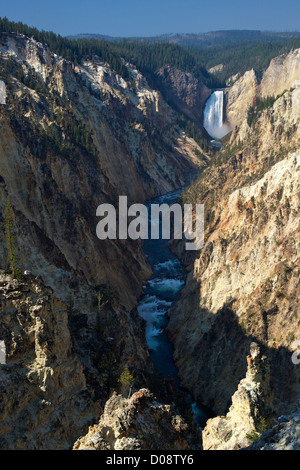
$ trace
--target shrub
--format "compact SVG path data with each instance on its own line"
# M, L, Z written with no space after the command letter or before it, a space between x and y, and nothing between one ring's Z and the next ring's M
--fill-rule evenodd
M118 381L119 382L123 385L129 387L128 398L130 397L131 391L134 384L134 377L130 372L128 368L127 366L121 375Z

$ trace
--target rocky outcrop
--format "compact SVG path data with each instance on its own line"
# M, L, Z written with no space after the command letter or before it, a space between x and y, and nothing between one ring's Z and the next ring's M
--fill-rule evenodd
M106 404L103 414L100 419L99 423L90 427L87 435L78 439L73 446L73 450L189 450L191 447L188 441L188 427L181 417L174 413L170 405L164 405L156 401L152 393L147 389L142 389L134 393L129 399L125 399L122 395L113 394Z
M264 73L260 85L260 92L263 97L270 96L276 96L290 90L296 80L299 80L300 74L300 48L295 50L292 50L288 53L272 59L268 68Z
M0 365L0 449L36 449L65 448L90 424L92 419L102 408L100 399L88 382L84 368L74 351L68 323L68 307L54 296L52 290L45 287L41 281L27 274L22 281L13 280L10 276L0 275L0 338L4 341L6 354L5 363Z
M226 120L231 127L240 126L246 115L249 107L253 104L255 98L258 94L258 80L255 71L253 70L248 71L241 77L230 87L224 90L226 112Z
M300 450L300 405L299 403L297 409L289 415L280 416L276 424L272 428L267 430L259 439L254 441L250 446L244 449L245 450L293 450Z
M224 64L218 64L214 66L209 69L208 70L209 73L214 74L215 74L222 71L224 68Z
M236 126L240 126L247 114L249 106L254 105L256 97L262 97L277 96L291 89L300 75L300 49L292 50L288 53L272 59L269 66L260 79L254 70L248 71L231 86L225 90L226 110L226 118L228 122L232 127Z
M130 313L111 302L96 302L89 315L83 314L77 308L76 299L71 303L65 304L54 295L53 291L41 281L27 272L19 281L4 274L0 274L0 337L5 347L5 360L0 363L0 445L1 449L68 449L80 434L85 433L88 427L101 412L111 390L119 388L118 379L125 364L135 369L135 382L137 386L148 381L153 372L147 348L144 344L143 324L137 313Z
M203 450L238 450L249 445L252 436L258 437L266 427L270 427L272 416L272 406L273 396L270 384L270 372L266 357L262 356L259 346L253 342L250 347L250 355L247 356L247 368L246 377L240 381L238 388L232 398L232 404L226 416L221 416L209 419L202 433Z
M2 87L0 111L0 215L3 226L7 225L5 208L10 202L16 246L14 255L21 271L30 270L35 276L16 281L1 275L1 307L0 340L5 342L6 364L1 364L1 448L68 448L101 413L125 365L135 370L138 388L147 384L153 372L144 336L143 324L134 308L144 282L152 273L138 241L98 240L95 231L97 206L104 202L117 206L119 195L127 195L129 204L139 202L181 186L187 172L204 169L207 160L200 156L195 142L185 138L175 111L132 64L125 64L132 78L127 82L98 57L89 58L76 66L50 52L47 47L19 34L0 34L1 67L6 71ZM274 406L276 414L293 405L299 394L299 371L291 360L291 345L299 326L298 266L299 200L299 87L286 92L259 115L251 127L245 118L249 103L263 89L269 94L275 80L282 84L275 60L273 70L261 85L252 71L235 84L227 95L228 116L238 127L233 132L229 144L215 157L215 162L186 195L193 202L205 202L207 223L204 250L184 260L190 271L180 302L170 311L169 335L175 346L175 357L182 385L198 400L218 414L226 414L231 398L246 370L244 359L251 338L263 346L270 361L270 379L274 392ZM189 449L186 426L167 405L158 404L149 391L141 390L127 401L115 393L107 405L98 426L90 429L88 438L77 441L75 448L136 449ZM190 117L200 119L204 102L210 92L191 76L167 68L160 73L165 87L169 79L173 85L169 97ZM0 231L0 256L3 269L7 268L5 230ZM238 422L235 411L231 410L230 421ZM244 407L252 408L246 399ZM40 275L44 282L35 280Z
M171 103L181 112L186 115L191 119L198 121L199 124L202 124L203 112L204 104L211 94L213 92L200 81L195 78L192 74L184 72L178 69L166 66L159 69L156 73L158 81L159 87L166 98Z
M276 155L282 155L289 150L297 149L299 145L299 133L298 129L299 115L300 89L296 87L275 99L273 105L267 107L265 112L257 112L256 117L251 124L246 117L239 127L235 128L231 136L230 140L233 145L241 142L248 143L252 140L254 144L258 145L262 161L270 158L270 155L276 162Z

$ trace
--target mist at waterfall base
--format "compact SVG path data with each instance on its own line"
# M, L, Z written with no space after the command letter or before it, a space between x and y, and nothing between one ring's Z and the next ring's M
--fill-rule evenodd
M223 91L219 90L213 93L206 102L204 109L203 120L203 125L206 130L213 139L220 140L231 131L230 126L224 122L224 95Z
M176 386L180 387L176 368L173 357L174 349L172 344L168 339L165 329L168 323L167 313L172 303L178 299L181 291L184 286L186 274L180 262L173 252L169 249L169 240L160 238L154 240L148 239L143 241L143 250L148 257L148 261L152 267L153 273L152 277L144 287L144 294L141 299L137 308L140 316L145 320L146 326L146 339L150 352L150 356L157 372L162 374L167 378L171 376L174 381ZM149 219L149 234L151 225L151 217L150 204L160 204L165 203L170 205L175 203L182 190L182 189L175 191L151 200L146 204L148 209ZM207 420L206 416L196 403L192 403L192 399L189 395L191 402L195 423L199 425ZM161 219L159 222L161 228Z

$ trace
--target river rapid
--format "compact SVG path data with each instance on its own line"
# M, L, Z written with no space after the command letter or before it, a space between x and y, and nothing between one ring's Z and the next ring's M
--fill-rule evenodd
M174 349L172 344L168 339L165 329L168 323L167 313L173 302L179 299L181 291L185 284L186 274L184 269L176 255L171 251L168 239L153 239L149 238L143 242L143 249L153 270L153 275L144 287L144 293L140 300L137 308L140 316L145 320L146 328L146 340L155 369L166 377L172 377L176 386L180 388L180 382L177 373L178 372L173 358ZM177 202L182 190L180 189L153 199L147 202L148 213L149 233L151 233L151 213L150 208L151 204L166 204L171 205ZM207 419L205 415L196 403L192 403L191 397L189 395L194 415L194 419L197 425L198 425ZM161 219L159 223L161 225Z

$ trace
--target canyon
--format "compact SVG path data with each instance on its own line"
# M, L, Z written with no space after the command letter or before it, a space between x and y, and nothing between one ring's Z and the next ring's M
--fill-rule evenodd
M77 66L50 52L46 46L22 35L2 33L1 38L1 57L5 66L11 70L5 81L7 101L0 109L0 192L1 224L5 224L5 214L8 201L11 208L16 248L15 256L20 270L33 276L40 288L32 287L25 275L20 283L12 287L5 276L6 250L5 231L1 232L1 255L3 274L1 281L1 311L8 312L1 322L0 335L6 345L6 364L1 366L1 374L5 374L5 380L1 381L1 448L69 448L103 407L125 366L134 367L137 386L151 385L154 372L145 340L143 323L134 307L151 272L139 240L99 240L96 235L96 209L101 202L115 204L121 194L127 195L129 203L140 202L184 185L185 173L198 171L207 164L207 157L201 156L198 144L190 138L184 140L179 127L176 142L170 138L169 127L176 124L176 113L166 103L160 93L150 88L145 78L132 66L128 64L134 85L126 82L97 57ZM30 88L17 78L20 66L35 78ZM50 296L54 296L38 319L29 312ZM58 350L64 347L76 365L73 379L69 361L54 351L56 342ZM19 392L14 383L27 384L23 402L18 400ZM34 337L35 324L41 324L42 347ZM62 375L69 378L72 393L63 384ZM44 349L42 361L35 358L36 350ZM36 91L44 83L48 84L41 94ZM83 406L80 400L81 395L85 396ZM62 423L56 431L58 418ZM21 430L19 438L17 421ZM62 310L61 321L57 318Z
M293 343L299 338L299 191L300 49L273 59L261 78L251 69L223 90L212 90L190 73L166 65L155 72L156 89L132 63L124 62L130 81L115 72L112 66L96 55L74 63L52 52L47 45L18 33L0 33L0 65L6 72L0 80L0 221L5 229L0 232L0 339L5 341L6 363L0 365L0 449L141 450L145 449L180 450L240 449L252 446L250 437L275 427L282 442L284 433L298 432L297 419L300 384L299 365L292 363ZM180 387L155 369L146 336L146 323L136 308L154 271L140 240L99 240L96 235L98 204L118 205L119 196L126 195L129 204L142 203L182 188L182 202L205 205L205 242L201 251L185 251L185 240L173 241L169 245L186 270L185 284L168 311L167 337L173 346ZM182 127L182 113L203 128L206 104L216 96L213 112L223 114L216 124L225 127L224 133L205 137L220 140L220 148L203 149ZM17 280L7 274L7 232L14 225L15 256L21 275ZM207 413L208 420L201 430L195 426L191 412L192 401ZM128 366L134 377L134 390L130 397L119 381ZM290 430L275 424L280 414L289 415ZM256 104L270 96L272 101L256 112ZM250 123L248 110L252 105L255 115Z

